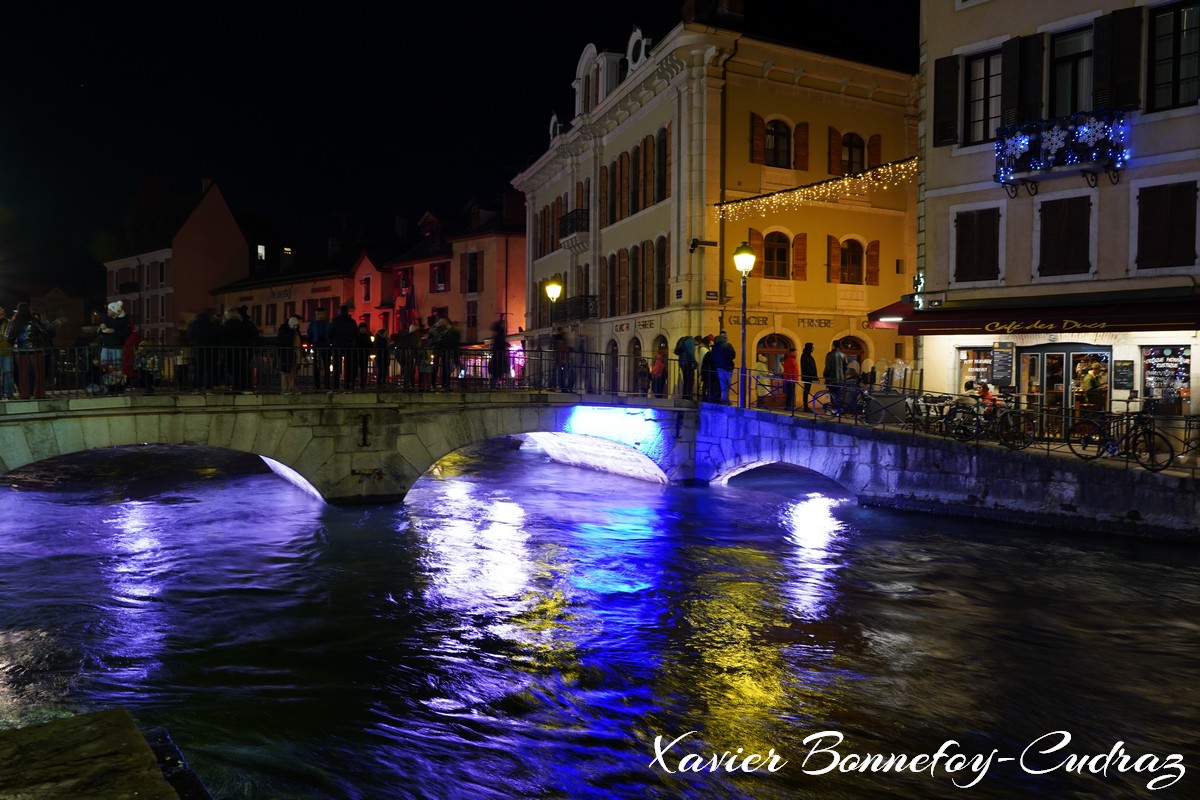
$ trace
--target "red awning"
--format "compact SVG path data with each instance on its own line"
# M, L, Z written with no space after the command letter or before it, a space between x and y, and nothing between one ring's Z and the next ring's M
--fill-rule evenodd
M911 304L900 301L868 313L868 319L874 328L896 328L900 335L938 335L971 334L1006 335L1019 334L1200 330L1200 298L1188 298L1150 302L1072 306L995 308L986 309L914 310Z

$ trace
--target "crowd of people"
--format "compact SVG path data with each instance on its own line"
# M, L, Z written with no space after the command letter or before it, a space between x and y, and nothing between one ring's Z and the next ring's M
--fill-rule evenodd
M319 307L307 325L297 314L288 315L272 337L263 335L244 306L217 313L210 309L197 313L180 334L177 346L148 346L118 298L95 312L78 345L88 394L119 393L135 388L151 394L167 375L179 391L230 393L277 392L287 395L299 392L299 374L311 375L311 390L330 393L390 385L399 390L445 391L466 386L461 331L453 321L441 315L413 322L400 332L374 331L354 317L350 305L341 305L331 320L327 309ZM672 393L668 381L674 359L681 374L678 397L728 405L736 390L737 350L723 329L715 335L680 336L672 354L662 342L649 360L638 356L633 376L633 392L661 398ZM46 320L22 302L12 316L0 307L0 393L6 399L44 399L53 339L62 319ZM856 362L849 362L834 340L819 376L811 341L798 357L795 347L776 357L775 370L760 355L753 371L759 406L772 394L781 395L784 409L797 408L797 385L802 389L800 408L809 409L813 384L819 380L830 386L845 385L856 378ZM576 391L576 353L564 332L556 329L547 358L550 389ZM509 386L513 367L504 322L498 319L493 325L485 362L489 388Z

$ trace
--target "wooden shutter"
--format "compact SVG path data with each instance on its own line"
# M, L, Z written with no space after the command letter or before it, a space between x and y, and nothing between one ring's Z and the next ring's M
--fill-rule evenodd
M629 170L630 160L628 152L622 152L617 160L618 177L617 220L625 219L629 214L630 168Z
M599 261L598 280L598 313L601 318L609 316L611 313L608 302L609 260L602 256Z
M793 134L793 169L807 171L809 168L809 131L807 122L801 122L796 125Z
M642 180L642 207L646 208L656 203L655 192L655 182L656 172L654 167L655 161L655 140L653 136L646 136L643 141L642 156L643 165L641 174Z
M947 56L936 60L934 66L933 146L937 147L957 144L958 139L959 97L959 73L960 65L958 56Z
M461 289L464 293L468 289L469 283L469 253L460 253L460 283Z
M1138 239L1136 265L1138 269L1148 269L1195 265L1197 260L1195 244L1196 226L1197 182L1185 182L1144 187L1138 192Z
M476 287L476 292L484 292L484 278L485 274L484 263L484 255L482 250L475 253Z
M870 169L878 167L882 165L881 150L882 152L881 135L875 134L869 137L867 148L867 168Z
M765 152L766 150L766 127L764 119L759 115L751 113L750 123L751 125L750 137L751 143L751 155L750 159L751 163L761 164L765 164L766 160Z
M599 222L599 228L604 228L609 224L608 215L608 178L609 168L603 165L600 169L598 188Z
M880 243L877 239L868 243L865 253L865 277L864 275L865 284L871 286L878 286L880 275Z
M1040 119L1042 114L1042 86L1044 47L1044 36L1039 33L1034 35L1006 40L1001 47L1001 125L1012 125Z
M828 270L827 279L830 284L840 284L841 272L841 245L839 240L835 237L831 236L827 236L827 260Z
M839 130L830 126L828 129L828 142L829 164L828 172L832 175L842 175L842 136Z
M755 262L752 270L749 276L762 278L765 273L765 253L764 236L761 231L754 228L749 228L747 241L755 255Z
M665 174L665 190L663 199L668 199L671 195L671 159L672 155L671 140L671 130L672 126L668 124L664 141L664 146L662 156L664 158Z
M628 309L629 287L629 255L628 250L623 249L617 254L618 262L618 306L617 313L622 314L627 313Z
M1142 7L1119 9L1111 14L1099 17L1094 21L1093 68L1093 108L1100 110L1130 110L1140 107L1139 84L1143 14Z
M799 233L794 238L792 242L792 269L791 274L792 280L807 281L807 237L806 233Z

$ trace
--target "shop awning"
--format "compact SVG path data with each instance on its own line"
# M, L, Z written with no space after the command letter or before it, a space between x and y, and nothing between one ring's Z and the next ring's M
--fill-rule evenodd
M873 328L895 328L900 335L932 335L977 334L1000 335L1022 334L1200 330L1200 298L1191 297L1150 302L1069 306L915 310L910 303L899 301L869 313L867 318Z

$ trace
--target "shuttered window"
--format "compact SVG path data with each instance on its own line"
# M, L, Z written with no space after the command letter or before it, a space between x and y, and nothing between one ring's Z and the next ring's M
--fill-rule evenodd
M771 232L764 237L764 278L787 279L789 275L789 245L787 236L780 232Z
M1039 207L1041 221L1039 277L1087 274L1091 268L1089 256L1089 240L1091 201L1088 195L1042 202Z
M955 282L995 281L999 276L999 245L1000 211L998 207L957 212L955 216L956 254L955 261Z
M1144 187L1138 192L1137 263L1138 270L1193 266L1197 264L1196 240L1197 228L1197 199L1198 183L1194 181L1183 182Z

